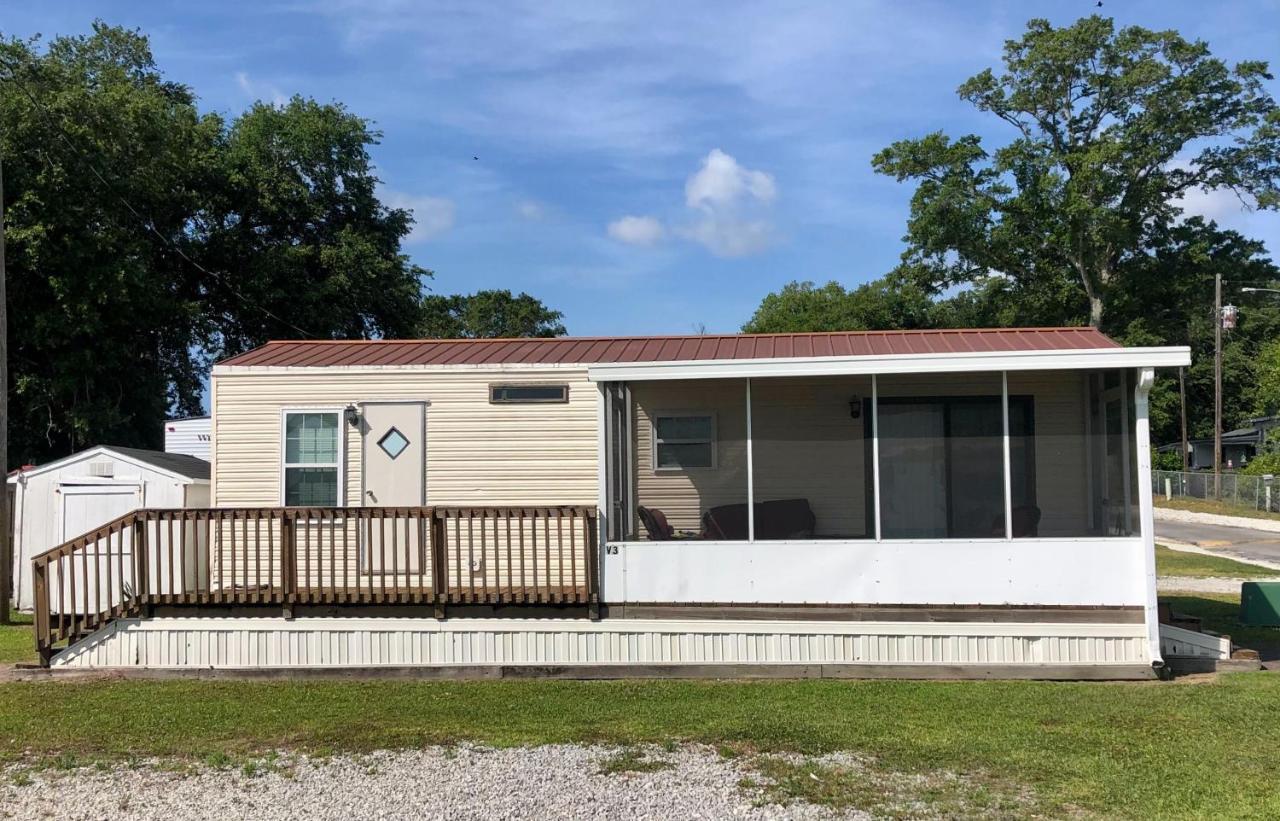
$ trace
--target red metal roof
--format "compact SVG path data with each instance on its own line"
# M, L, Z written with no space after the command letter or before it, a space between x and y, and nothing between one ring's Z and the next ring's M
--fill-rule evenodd
M1059 328L974 329L898 331L860 331L821 333L610 337L579 337L454 340L329 340L273 341L218 363L227 366L304 366L308 367L426 365L577 364L854 356L1070 350L1122 347L1092 327Z

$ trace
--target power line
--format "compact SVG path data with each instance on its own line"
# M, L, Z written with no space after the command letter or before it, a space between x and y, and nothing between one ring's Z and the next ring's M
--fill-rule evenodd
M93 175L143 226L150 233L155 235L168 250L172 251L194 268L210 277L222 285L236 298L246 305L256 309L265 316L290 328L306 338L316 338L312 334L271 311L264 306L242 294L224 275L211 270L194 260L155 227L154 222L136 209L123 194L119 193L91 161L71 141L63 129L53 122L50 113L19 77L16 67L6 62L4 66L9 72L11 81L15 83L38 111L45 122L64 143L75 159L83 163Z

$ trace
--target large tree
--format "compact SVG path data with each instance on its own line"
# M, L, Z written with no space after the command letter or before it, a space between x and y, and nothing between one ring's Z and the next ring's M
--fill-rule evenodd
M4 155L12 385L10 406L12 462L43 461L95 443L159 446L166 413L198 411L209 359L273 337L397 335L411 333L418 316L421 274L398 251L411 215L378 203L367 148L377 137L363 121L338 106L295 100L282 108L257 105L229 127L219 116L199 113L190 89L164 79L142 34L97 23L89 36L0 42L0 154Z
M1214 277L1220 274L1224 280L1224 300L1240 306L1236 327L1224 334L1223 377L1224 423L1227 428L1242 425L1265 402L1258 390L1263 373L1260 357L1269 341L1280 338L1280 301L1250 296L1239 289L1244 284L1264 284L1280 280L1280 271L1267 255L1262 243L1196 218L1151 230L1148 248L1127 260L1111 302L1109 323L1112 336L1129 345L1191 345L1193 363L1186 371L1189 429L1192 438L1212 436L1213 422ZM1160 372L1151 395L1152 440L1159 444L1178 440L1180 415L1176 373Z
M1034 295L1069 280L1092 325L1104 326L1113 294L1123 288L1126 263L1179 215L1179 198L1192 190L1230 189L1264 209L1280 206L1280 110L1263 85L1271 76L1264 61L1247 61L1231 66L1211 56L1206 43L1186 40L1175 32L1131 27L1116 31L1111 20L1094 16L1057 30L1044 20L1030 20L1024 37L1005 43L1003 74L985 70L959 86L959 97L1008 124L1015 135L1010 143L988 152L976 134L952 138L940 132L894 143L873 157L874 169L897 179L918 181L911 207L903 269L928 288L941 289L1000 274L1015 295Z
M387 207L378 200L369 149L380 137L365 121L336 103L323 104L296 96L285 105L256 104L236 119L222 137L192 239L211 277L202 273L199 284L214 334L208 343L221 354L233 354L268 338L308 336L355 338L409 336L414 331L425 272L400 252L400 243L413 224L410 211Z
M194 352L194 327L202 311L185 285L189 264L177 252L191 217L201 206L197 192L219 141L220 121L198 113L187 88L164 80L153 64L145 38L133 32L97 25L92 36L54 39L42 53L35 42L13 40L0 44L0 152L4 156L12 382L10 430L12 462L40 460L94 443L153 443L161 436L160 423L171 404L188 411L198 396L199 355Z
M467 295L429 295L424 298L417 333L424 338L487 338L552 337L564 335L567 331L561 321L563 313L549 308L539 300L525 293L513 296L510 290L486 290Z
M766 296L742 330L747 333L776 333L932 327L937 321L934 303L926 292L891 275L848 290L836 281L831 281L820 287L809 281L792 281L779 291Z

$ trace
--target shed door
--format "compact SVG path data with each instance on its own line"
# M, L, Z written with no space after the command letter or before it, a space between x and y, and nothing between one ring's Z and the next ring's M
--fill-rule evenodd
M72 539L142 506L139 486L135 484L123 485L79 485L59 484L59 492L62 498L62 517L59 543Z
M121 601L133 578L132 538L126 537L110 540L100 540L92 549L85 551L84 560L70 564L69 569L75 580L66 579L65 600L73 606L67 610L79 613L98 612L102 606ZM82 485L60 484L58 490L61 500L60 543L74 539L142 506L141 486L136 484L102 485L90 484ZM80 592L75 597L70 596L73 589ZM89 602L87 610L84 603Z

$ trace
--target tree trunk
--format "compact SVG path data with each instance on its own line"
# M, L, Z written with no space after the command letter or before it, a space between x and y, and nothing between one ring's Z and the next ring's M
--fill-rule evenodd
M1093 294L1089 294L1090 318L1090 325L1095 328L1100 328L1102 323L1104 308L1103 300L1100 296Z

